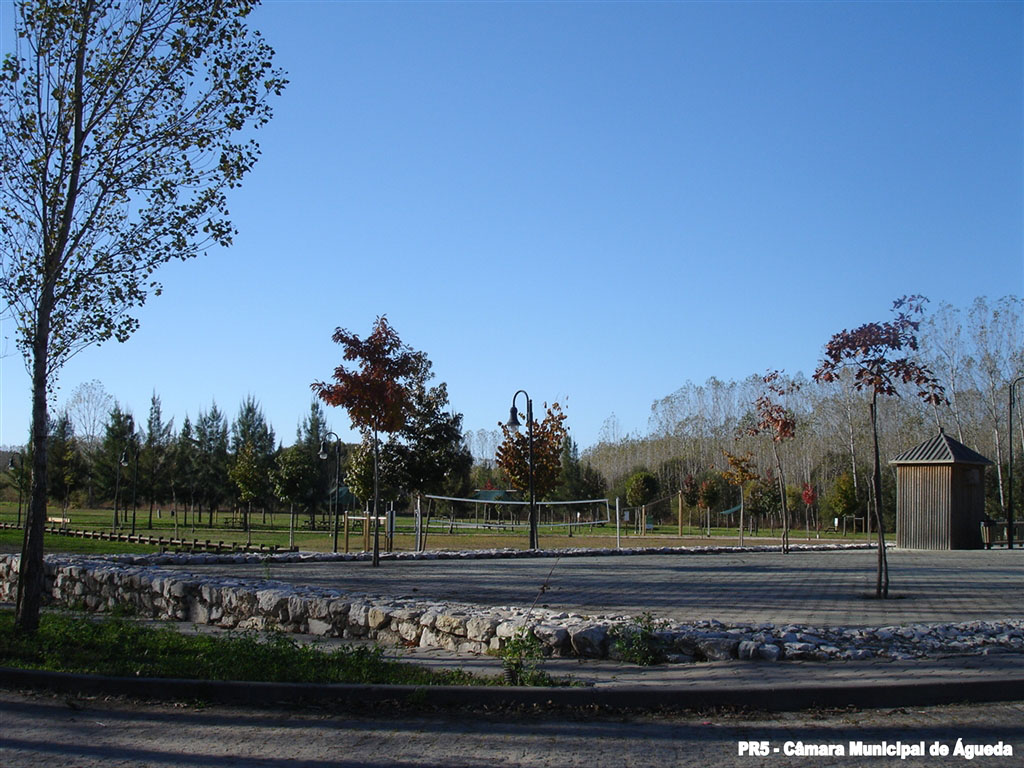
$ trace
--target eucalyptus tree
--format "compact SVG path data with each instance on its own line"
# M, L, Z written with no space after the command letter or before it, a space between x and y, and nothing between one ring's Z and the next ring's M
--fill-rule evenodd
M43 590L43 531L46 517L48 396L67 360L82 349L112 338L125 341L139 325L133 311L161 290L152 275L165 262L196 256L212 245L229 246L234 230L227 216L227 190L238 185L257 160L258 146L236 135L266 122L271 115L268 99L286 84L272 63L273 50L245 22L256 0L15 0L15 47L0 67L0 290L16 319L17 341L32 376L33 485L16 606L16 626L31 633L36 630Z

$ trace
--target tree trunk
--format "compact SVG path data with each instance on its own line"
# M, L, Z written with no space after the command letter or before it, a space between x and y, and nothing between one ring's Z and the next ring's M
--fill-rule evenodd
M53 297L52 282L48 288L44 287L37 317L37 326L33 345L32 446L32 480L31 493L27 510L16 600L15 627L19 632L34 633L38 628L40 611L45 583L43 543L47 509L47 477L48 431L47 392L48 344Z
M874 506L878 539L878 562L876 580L876 598L887 598L889 583L881 507L882 492L881 471L877 426L877 393L872 393L871 412L870 410L873 441L873 490Z

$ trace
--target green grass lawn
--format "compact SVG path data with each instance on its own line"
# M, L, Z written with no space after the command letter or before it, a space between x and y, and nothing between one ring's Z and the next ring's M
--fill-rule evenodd
M207 514L199 518L186 517L180 510L176 525L169 509L154 515L150 528L149 509L135 511L135 532L140 535L226 544L245 544L249 538L253 545L287 549L289 543L288 514L280 513L264 518L260 512L252 514L250 534L242 529L240 518L223 511L215 514L212 528ZM527 529L454 527L450 534L447 519L434 517L427 535L426 548L430 550L453 550L507 548L524 549L527 543ZM624 523L620 529L621 547L727 545L736 543L739 537L735 528L713 527L709 538L699 526L685 526L681 538L677 524L659 524L640 536L630 524ZM615 524L585 526L570 535L566 527L540 526L540 541L543 548L581 547L608 548L616 545ZM48 534L45 545L47 551L98 553L132 552L143 553L156 551L159 547ZM297 519L293 542L299 550L328 552L333 550L333 527L320 517L317 530L310 530L308 515ZM114 526L112 509L71 509L69 529L110 532ZM415 547L414 522L412 516L398 516L393 547L394 551L413 551ZM807 534L803 529L794 529L790 535L792 543L867 540L864 534L843 536L836 533ZM18 552L21 547L21 532L14 529L0 529L0 552ZM745 535L747 545L778 544L780 532L763 529L757 536ZM364 551L364 540L361 524L354 521L349 532L348 551ZM17 519L17 503L0 502L0 522L14 524ZM119 521L118 533L131 532L131 513L129 509L128 519ZM344 529L339 530L339 551L346 551ZM55 506L48 512L51 518L63 517L62 511ZM387 543L382 530L381 549L386 551Z
M459 670L435 671L385 658L381 647L362 645L339 646L329 649L303 644L284 634L228 633L222 636L186 635L167 627L149 627L121 617L96 618L48 611L41 616L39 632L29 637L14 632L13 610L0 611L0 665L17 668L112 676L306 683L346 683L412 685L467 685L500 684L500 678L476 676Z

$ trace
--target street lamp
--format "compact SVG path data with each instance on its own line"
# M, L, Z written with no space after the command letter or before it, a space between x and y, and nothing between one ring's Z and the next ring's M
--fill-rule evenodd
M1011 383L1009 391L1009 467L1008 471L1009 485L1007 515L1007 549L1013 549L1013 514L1014 510L1013 503L1014 480L1013 475L1014 466L1013 459L1014 430L1013 417L1014 395L1015 387L1024 380L1024 376L1020 376Z
M23 479L21 470L23 469L23 455L17 452L13 452L9 460L8 467L8 471L13 473L15 469L14 457L17 456L19 461L17 469L19 470L16 480L18 487L18 491L19 497L18 502L17 525L20 529L21 524L22 510L22 503Z
M137 437L133 437L131 445L134 451L134 465L132 491L132 514L131 535L134 536L136 532L137 498L137 486L140 446ZM193 520L193 532L194 530L194 518Z
M327 444L328 440L333 436L336 459L336 466L334 490L329 501L329 514L330 516L333 504L333 552L338 553L338 541L339 527L338 520L339 516L338 509L338 499L340 488L340 439L336 433L329 431L321 442L319 457L322 461L328 459Z
M119 520L118 512L119 504L119 494L121 474L121 467L128 467L127 452L127 442L117 463L115 486L115 492L112 530L117 531Z
M534 488L534 455L532 401L525 390L518 390L513 397L509 420L505 426L517 431L521 425L517 417L516 398L522 393L526 399L527 409L526 413L527 425L529 509L529 549L539 549L538 522Z

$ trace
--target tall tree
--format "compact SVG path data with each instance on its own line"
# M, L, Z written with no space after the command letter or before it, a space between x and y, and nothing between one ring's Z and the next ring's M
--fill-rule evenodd
M410 490L460 496L469 490L469 474L472 467L472 455L464 442L462 432L462 415L448 409L449 403L446 384L442 382L432 387L426 384L432 376L430 362L426 359L423 368L411 387L411 413L399 433L405 444L402 449L407 482Z
M99 448L103 437L105 423L115 403L113 396L108 393L100 381L95 379L79 385L74 389L66 407L76 434L85 465L86 479L88 497L87 502L90 507L96 503L94 499L96 464Z
M321 449L328 437L329 430L321 401L315 398L311 402L309 415L303 419L297 430L295 445L302 449L315 466L312 481L307 487L300 502L310 514L310 528L315 530L317 508L329 499L329 489L334 480L334 474L331 462L318 459ZM343 467L348 461L348 446L343 444L338 447L341 452L340 460Z
M796 421L793 413L780 402L775 400L774 396L783 397L796 390L796 384L783 382L780 371L770 371L762 379L765 389L755 402L759 421L748 430L751 435L765 434L770 437L778 478L782 515L782 552L789 552L789 534L790 524L784 472L779 452L779 443L795 437Z
M281 500L289 503L289 547L294 547L295 505L307 501L309 496L309 489L315 484L320 463L300 443L280 451L276 458L274 471L271 477L275 495Z
M84 466L70 417L65 410L54 422L51 428L49 438L50 444L48 474L50 483L50 496L61 504L64 518L66 518L72 492L79 484L84 474Z
M209 410L198 414L195 429L195 438L197 450L197 484L200 503L206 507L209 517L209 527L213 526L214 514L231 491L231 481L228 473L229 467L229 445L227 420L214 402Z
M197 492L199 481L199 449L190 418L186 415L174 445L172 485L172 494L174 498L174 509L173 513L177 518L177 502L179 497L187 509L194 510L197 499Z
M151 398L151 404L147 422L146 434L141 453L141 472L145 495L149 502L149 512L148 527L152 529L155 502L163 502L170 491L170 474L172 455L173 431L173 419L167 422L163 421L161 402L155 391Z
M926 403L943 402L943 389L929 368L914 358L913 353L918 350L917 334L927 298L917 295L898 298L893 304L894 319L886 322L867 323L852 330L843 330L833 335L826 345L825 354L814 375L815 380L829 382L837 380L843 370L853 371L854 388L871 393L870 414L873 445L873 463L872 490L878 538L878 559L876 583L876 597L888 597L889 582L882 515L882 485L877 411L879 396L896 396L899 383L912 385L916 395Z
M113 524L115 528L121 524L124 508L125 486L131 479L126 473L127 465L131 464L136 443L135 424L132 414L121 409L116 403L109 415L104 436L97 457L96 466L98 490L102 497L112 502L114 507Z
M372 436L374 459L374 508L375 528L373 558L374 567L379 564L379 433L393 434L400 431L414 409L412 389L427 363L425 355L405 345L383 315L376 319L372 332L364 339L342 328L336 329L332 340L344 347L343 360L358 363L354 370L339 364L332 375L336 383L314 382L310 388L328 405L345 407L354 426Z
M36 630L43 589L43 531L46 516L47 396L67 359L87 346L113 338L127 340L139 323L130 313L160 288L151 276L163 262L195 256L211 244L230 245L233 229L227 218L226 189L237 186L258 158L255 142L235 139L237 133L265 123L271 115L267 97L282 90L285 80L272 67L272 49L244 23L256 0L17 0L15 28L19 46L4 58L0 74L0 288L17 319L19 345L32 373L33 486L16 609L16 626L27 632Z
M745 513L744 492L746 485L758 477L753 461L753 455L749 452L742 455L734 455L724 451L730 469L723 472L722 476L729 484L737 486L740 492L740 511L738 544L743 547L744 541L744 517Z
M238 461L245 445L249 445L251 455L246 457L246 461L253 463L253 471L264 478L264 482L256 484L247 483L245 493L253 492L256 494L245 502L249 514L253 501L262 506L265 520L267 503L272 490L268 479L273 469L276 450L275 435L273 430L268 424L259 403L253 396L249 395L242 402L237 416L231 427L231 449L234 454L234 461ZM233 481L242 495L243 489L233 477Z

